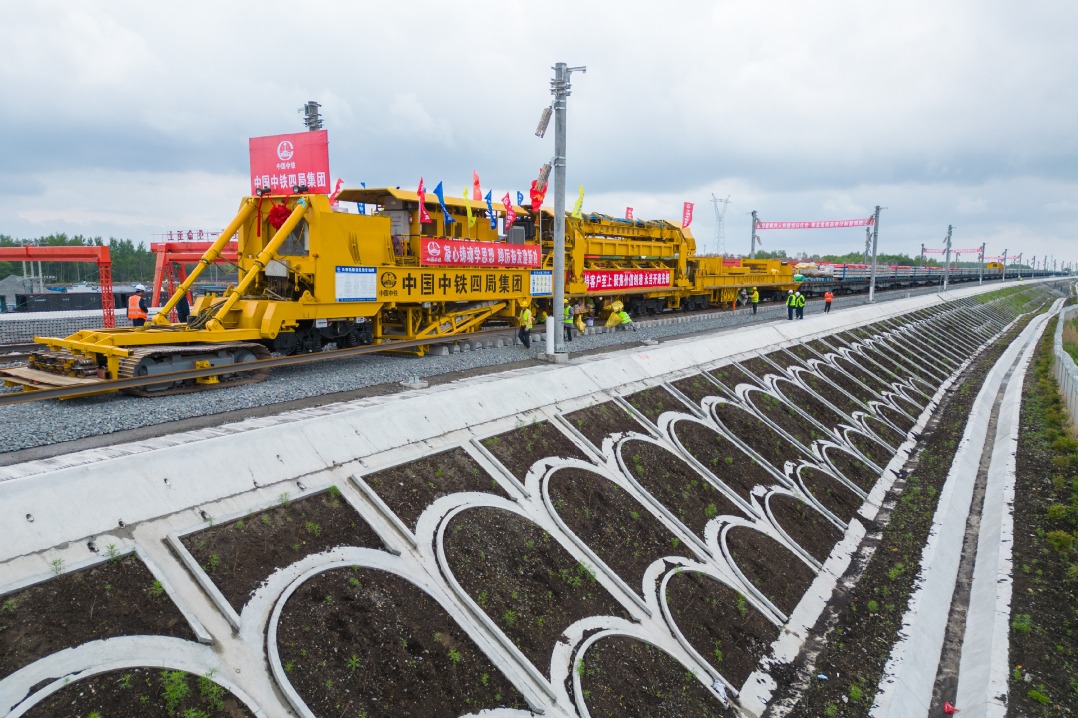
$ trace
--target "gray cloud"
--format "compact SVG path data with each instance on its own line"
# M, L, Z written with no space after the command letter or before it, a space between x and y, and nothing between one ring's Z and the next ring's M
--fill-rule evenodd
M955 224L969 241L989 241L992 255L1006 244L1064 257L1078 223L1078 98L1073 91L1078 55L1078 6L1043 0L1011 5L968 0L869 5L851 0L817 6L786 0L739 5L693 0L664 4L639 1L579 3L555 0L537 11L524 4L477 2L452 10L430 0L391 5L317 3L301 11L285 2L188 3L179 11L129 0L19 3L2 0L4 58L0 60L0 133L6 145L0 165L0 234L31 236L63 231L147 239L156 232L183 226L219 227L227 222L247 186L247 137L302 130L298 108L308 99L320 101L331 138L331 170L351 184L412 186L421 175L457 194L476 169L496 194L524 188L554 151L551 134L542 141L532 135L540 110L550 102L551 65L560 59L589 69L574 76L569 106L569 203L584 183L587 208L619 215L629 203L654 216L677 218L683 200L697 203L693 228L700 240L715 241L711 195L732 196L726 224L729 250L747 250L749 210L778 220L861 217L878 204L886 206L880 240L909 253ZM852 234L773 234L764 240L791 250L850 251L864 240Z

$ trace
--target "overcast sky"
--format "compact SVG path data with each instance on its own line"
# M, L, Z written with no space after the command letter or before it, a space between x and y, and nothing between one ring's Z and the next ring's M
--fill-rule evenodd
M621 2L316 2L189 2L0 0L0 138L0 234L24 239L60 232L146 241L171 229L221 229L248 191L248 137L301 131L303 102L318 100L329 133L331 173L347 185L415 187L419 177L459 195L477 169L485 191L524 191L553 151L553 134L533 136L542 109L549 104L553 63L587 66L587 74L574 74L568 108L568 207L583 183L586 211L680 220L683 201L696 203L693 233L704 250L716 248L715 195L730 199L725 218L725 250L747 254L753 209L764 220L818 220L866 217L881 204L880 250L918 254L922 242L937 248L952 223L956 249L988 244L987 255L1022 252L1078 262L1078 4L1072 0L934 0L805 2L801 0ZM812 253L861 251L864 229L762 231L763 248Z

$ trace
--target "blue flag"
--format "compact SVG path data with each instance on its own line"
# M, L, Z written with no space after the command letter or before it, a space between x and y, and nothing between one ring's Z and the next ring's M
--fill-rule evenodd
M497 229L497 220L492 207L492 191L488 191L484 198L486 202L488 210L488 214L490 222L490 229Z
M449 213L445 205L442 182L439 182L437 186L434 190L434 193L438 198L445 220L446 225L456 221Z
M357 210L359 215L366 215L365 207L365 203L357 203ZM361 182L361 187L366 188L365 182Z
M523 193L519 191L518 190L516 194L517 198L517 204L518 206L523 204L524 198Z

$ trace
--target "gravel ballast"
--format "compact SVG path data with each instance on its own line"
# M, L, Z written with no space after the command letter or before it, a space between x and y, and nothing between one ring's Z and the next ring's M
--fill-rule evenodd
M460 351L440 356L436 350L426 357L374 354L275 369L265 381L255 384L168 397L144 398L115 394L91 398L19 404L0 408L0 421L4 426L0 451L0 466L62 454L75 450L164 434L305 406L375 394L390 394L404 389L398 385L415 377L432 382L523 362L537 362L536 356L545 349L545 341L533 341L530 351L514 341L515 329L507 329L503 335L504 347L465 350L466 337L459 342ZM717 332L738 326L785 319L785 306L763 303L755 316L747 309L692 315L673 313L637 320L638 331L577 335L567 346L570 357L584 353L707 332ZM878 302L935 292L935 287L876 294ZM867 295L836 298L833 312L867 303ZM808 315L822 312L822 301L811 301L805 310ZM143 430L139 436L109 436L117 433ZM89 443L90 437L103 437Z

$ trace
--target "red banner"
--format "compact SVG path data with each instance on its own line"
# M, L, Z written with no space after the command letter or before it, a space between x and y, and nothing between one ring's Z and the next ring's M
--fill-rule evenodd
M796 222L771 222L757 221L756 226L757 230L790 229L833 228L870 226L874 223L874 216L862 219Z
M540 250L538 246L489 242L465 241L440 238L421 238L421 264L427 266L511 267L540 267Z
M583 277L588 292L612 292L632 289L649 288L662 288L669 287L671 283L671 270L584 270Z
M472 197L474 201L482 201L482 195L480 187L480 180L477 171L473 170L473 197Z
M291 194L295 186L306 186L311 193L330 194L330 184L328 142L328 130L315 131L253 138L249 138L252 195L262 188L268 188L272 194Z
M512 204L510 194L507 192L503 199L503 203L506 213L504 227L505 232L508 233L509 229L515 221L516 213Z
M683 213L682 228L688 228L692 221L694 204L686 201L683 206Z
M426 196L423 179L421 176L418 184L417 193L419 205L419 219L420 223L431 223L431 218L425 206L425 196Z
M633 219L633 209L630 205L626 210L625 218L631 220Z

